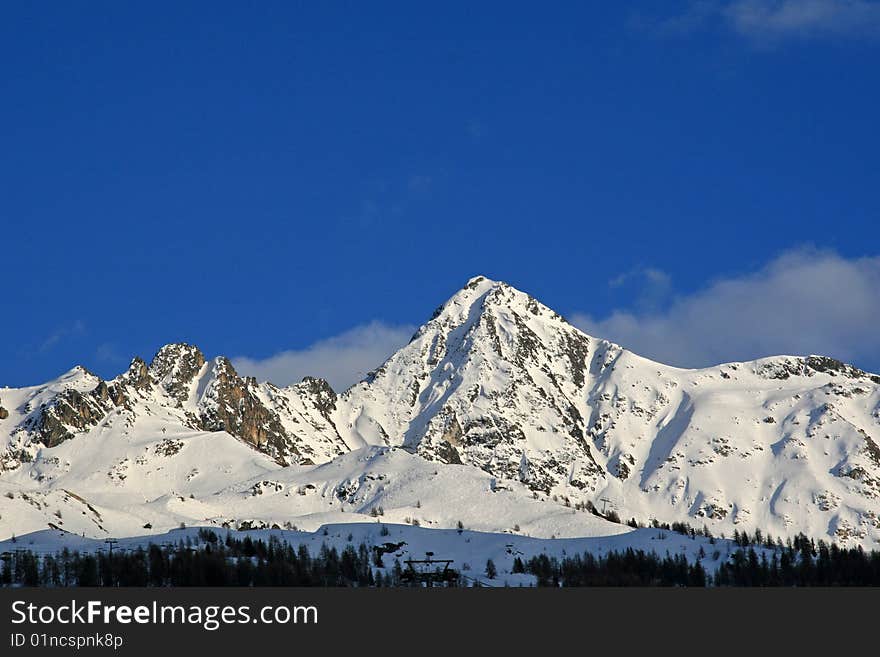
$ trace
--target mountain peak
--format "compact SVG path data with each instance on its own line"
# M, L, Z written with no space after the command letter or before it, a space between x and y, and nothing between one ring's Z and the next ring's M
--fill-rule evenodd
M141 390L149 388L151 382L149 369L144 360L139 357L135 356L132 360L127 370L117 378L118 380L125 384Z
M520 290L503 281L493 280L483 276L475 276L468 280L467 284L436 310L428 322L420 330L417 336L433 324L459 325L478 321L485 314L503 314L508 316L519 315L523 318L540 318L554 322L561 321L571 328L563 317L527 293Z
M79 364L77 364L65 373L60 378L65 380L82 379L98 379L99 377L84 366Z
M493 290L507 285L505 283L493 280L483 276L474 276L468 280L466 284L461 288L451 297L447 301L441 308L452 306L469 306L475 301L483 297Z
M205 356L197 346L182 342L177 343L169 343L160 348L152 360L149 367L154 376L160 378L167 374L170 369L182 362L198 363L199 368L205 363Z
M181 402L186 401L188 394L188 385L197 375L206 362L205 356L198 347L185 343L172 343L162 347L154 357L149 367L150 373L154 380L162 385L168 393Z
M464 286L460 289L435 311L431 318L431 321L444 314L463 317L473 312L475 304L481 304L490 299L495 303L508 304L518 298L524 301L531 298L526 294L504 282L490 279L481 275L470 278Z
M462 289L471 290L481 287L491 287L500 284L500 281L496 281L482 275L477 275L470 278Z
M546 494L563 481L579 490L595 490L603 476L585 439L588 413L571 402L583 394L591 359L595 357L592 340L567 323L559 315L525 293L505 283L477 276L450 298L416 334L410 343L387 361L369 380L345 393L355 413L341 423L353 428L354 439L404 446L427 458L450 463L467 463L522 482ZM371 408L368 421L363 419L363 408Z

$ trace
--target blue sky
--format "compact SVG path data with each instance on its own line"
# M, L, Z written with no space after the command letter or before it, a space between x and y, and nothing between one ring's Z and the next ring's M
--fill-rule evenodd
M161 344L186 339L210 354L235 356L243 369L281 379L326 373L338 388L379 361L473 274L485 274L525 289L581 326L657 358L689 366L778 352L825 352L880 371L880 230L880 132L880 3L866 0L732 0L724 2L612 3L350 3L20 3L0 9L0 224L3 240L0 340L0 385L38 384L80 363L105 376L116 375L135 353L149 358Z

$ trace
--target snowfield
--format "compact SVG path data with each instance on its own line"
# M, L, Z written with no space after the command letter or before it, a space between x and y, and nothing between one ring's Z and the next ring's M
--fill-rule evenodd
M826 357L781 356L687 371L647 360L613 343L584 334L537 300L503 283L476 276L434 313L408 344L350 389L339 394L314 377L285 388L239 376L225 357L208 360L193 345L169 344L148 364L138 358L117 378L105 382L79 366L46 385L0 391L0 537L44 541L165 535L180 525L309 532L337 525L370 528L380 521L412 534L412 546L430 529L431 541L459 541L458 524L490 541L540 541L549 546L576 539L590 546L644 544L646 534L596 516L587 507L612 509L624 520L682 522L730 536L736 529L788 537L800 532L847 546L879 547L880 520L880 377Z
M627 532L626 527L550 501L533 498L533 493L519 482L503 482L472 466L435 464L399 449L372 447L355 450L322 465L281 467L228 436L219 445L206 433L172 436L182 447L164 462L138 461L140 454L155 454L165 443L134 444L123 458L130 466L117 471L111 490L104 485L108 474L119 461L118 451L106 460L108 452L102 439L67 448L78 450L61 458L88 465L85 472L72 468L43 490L32 490L22 476L0 478L0 514L17 519L14 532L22 534L54 525L71 533L94 537L143 535L147 523L154 534L179 527L181 523L227 528L252 527L292 527L312 531L325 524L362 521L416 524L426 527L456 528L460 522L469 529L545 537L608 536ZM241 468L231 469L238 458Z

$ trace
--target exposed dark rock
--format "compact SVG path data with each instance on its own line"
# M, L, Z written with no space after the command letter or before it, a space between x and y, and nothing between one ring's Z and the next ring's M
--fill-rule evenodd
M444 429L439 441L434 448L435 455L442 461L447 463L462 464L462 459L457 448L462 445L463 430L453 410L446 406L440 413L440 418L444 425Z
M494 316L489 312L484 312L480 318L480 322L484 325L489 336L492 347L496 354L503 357L503 354Z
M122 375L121 380L124 384L141 391L148 390L151 386L152 382L147 364L139 357L135 357L132 361L126 373Z
M454 464L461 464L462 462L461 458L456 448L446 441L442 441L435 447L435 452L438 458L445 463Z
M514 319L516 324L518 333L516 353L514 359L517 365L523 366L527 360L536 360L540 350L543 346L539 338L527 325L521 316L515 314Z
M205 393L203 409L200 418L201 427L208 431L225 431L280 459L289 454L298 455L298 450L292 446L276 412L264 406L255 393L256 383L254 379L241 379L228 359L222 357L217 359L214 371L214 379Z
M565 355L568 359L572 380L579 389L584 386L587 367L587 359L589 351L589 339L584 335L573 333L563 334L565 342Z
M325 379L307 376L303 378L300 386L313 401L314 405L318 409L322 416L328 419L330 415L336 408L337 395L330 385Z
M104 403L109 397L106 384L102 382L89 394L84 394L74 389L70 389L58 395L52 404L43 409L35 423L34 429L40 438L41 442L48 447L53 447L68 439L72 438L75 431L81 431L98 424L107 414L109 406Z
M865 446L864 448L867 455L869 457L876 467L880 468L880 448L868 435L865 431L860 429L859 431L865 441Z
M102 379L98 384L93 390L91 394L98 402L110 402L111 400L110 390L106 383Z
M155 446L154 450L157 455L169 456L173 456L179 452L183 446L183 441L166 438Z
M807 367L818 372L826 373L834 375L841 374L849 378L861 378L867 376L866 372L851 365L846 364L838 360L824 356L814 356L816 355L805 358L804 362Z
M816 372L828 374L832 376L841 375L851 379L867 378L876 383L880 383L880 376L871 375L860 369L829 357L812 355L804 358L780 358L763 364L758 373L768 378L785 380L791 376L813 376Z
M187 400L189 393L189 386L206 362L203 354L197 347L184 343L177 343L163 346L153 359L149 367L149 373L153 380L159 384L174 398L181 404Z
M629 454L621 454L617 460L614 475L621 480L626 480L630 475L632 471L632 468L635 464L635 460L633 456Z
M464 288L470 290L476 289L480 283L487 279L482 276L476 276L468 281Z

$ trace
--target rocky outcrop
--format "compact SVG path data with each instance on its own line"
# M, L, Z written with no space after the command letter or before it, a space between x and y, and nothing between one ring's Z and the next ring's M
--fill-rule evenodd
M145 391L150 389L152 383L148 366L140 357L135 357L132 361L127 371L119 377L119 382L136 390L141 391Z
M868 373L860 369L832 358L824 356L811 355L806 357L780 357L761 360L757 370L758 374L767 378L785 380L793 376L800 376L811 377L818 373L833 376L840 376L850 379L864 379L875 384L880 384L880 376Z
M325 462L347 451L348 447L339 434L334 422L333 415L337 408L338 397L326 380L312 377L305 377L300 383L284 388L280 388L269 383L260 385L260 394L266 406L277 412L290 442L295 445L298 453L296 459L299 464L311 464Z
M860 369L832 358L824 356L811 355L803 359L805 366L813 371L821 373L827 373L833 375L839 374L851 379L859 379L864 378L869 380L876 384L880 384L880 376L867 373Z
M58 395L52 403L43 408L33 421L33 428L44 446L53 447L73 437L75 433L80 432L99 423L113 406L110 400L108 387L103 381L90 393L82 393L75 389L70 389Z
M196 431L225 431L283 464L323 462L348 450L330 419L338 397L325 380L308 377L300 384L283 389L238 375L230 361L223 357L216 358L208 369L203 353L193 345L180 343L167 345L159 350L149 366L140 358L134 358L126 372L106 382L78 367L60 379L58 386L38 391L39 405L26 404L24 416L13 433L17 436L15 449L8 448L2 458L6 469L17 467L23 461L8 455L27 453L32 457L40 447L54 447L111 419L110 414L122 414L127 425L134 428L139 416L161 414L174 424Z
M114 409L121 408L132 412L134 402L131 396L137 392L145 392L151 389L152 383L145 362L139 358L135 358L126 372L109 383L99 379L94 388L86 392L73 388L61 391L47 402L43 403L37 413L26 420L25 427L36 434L40 443L47 447L53 447L99 424Z
M258 397L256 380L250 377L245 379L239 376L230 361L223 356L214 361L211 381L208 385L200 402L200 422L203 429L209 431L226 431L283 462L289 459L296 461L299 452L285 431L276 412L266 407Z
M177 401L180 406L189 398L191 384L206 362L204 355L197 347L184 343L176 343L163 346L153 359L149 367L149 375L153 382L161 386L167 394Z
M325 379L307 376L303 378L302 382L297 386L298 390L311 400L313 404L322 416L329 420L332 413L336 408L337 396L335 392L330 385Z

